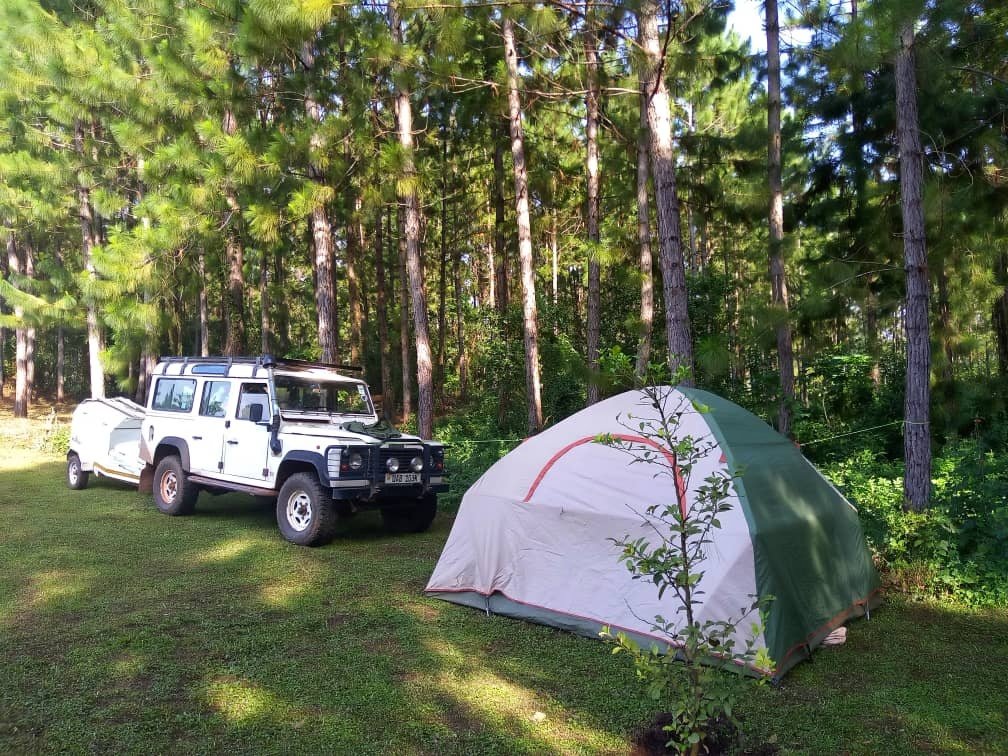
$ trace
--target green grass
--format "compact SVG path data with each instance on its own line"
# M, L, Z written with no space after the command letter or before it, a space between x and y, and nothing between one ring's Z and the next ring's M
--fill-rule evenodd
M603 643L425 598L421 593L451 526L451 516L440 514L430 534L388 537L372 514L349 520L331 546L317 549L298 548L279 539L272 512L241 496L201 497L193 518L169 518L156 512L149 497L110 482L94 482L82 493L65 489L61 459L1 444L0 456L0 752L459 753L627 753L632 731L661 707L644 699L625 658L611 656ZM852 624L847 644L796 668L779 689L754 689L741 710L750 741L776 740L786 752L833 753L1008 752L1008 611L975 611L891 600L869 621Z

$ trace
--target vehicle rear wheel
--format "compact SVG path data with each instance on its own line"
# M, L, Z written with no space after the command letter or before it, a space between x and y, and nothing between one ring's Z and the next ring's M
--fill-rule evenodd
M437 499L436 494L426 494L418 499L402 501L381 509L383 523L387 531L398 534L426 532L430 527L436 515L437 507Z
M81 462L78 454L74 452L69 452L67 459L67 483L69 487L74 490L81 490L87 488L89 477L89 472L85 471L81 468Z
M303 472L289 476L281 488L276 503L276 518L282 536L287 540L298 545L309 546L321 545L330 540L334 532L337 518L331 497L313 473Z
M189 481L178 457L173 455L163 458L157 465L154 478L153 493L154 502L160 512L173 516L180 516L192 514L199 491L198 487Z

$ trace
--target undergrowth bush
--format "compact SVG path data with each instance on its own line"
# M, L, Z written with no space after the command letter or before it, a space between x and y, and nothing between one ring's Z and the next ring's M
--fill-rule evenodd
M969 605L1008 605L1008 460L984 449L977 440L960 440L949 443L934 459L934 490L932 506L920 513L903 511L902 464L887 460L872 450L862 450L841 461L824 466L824 473L857 505L867 540L890 585L913 596L950 598Z

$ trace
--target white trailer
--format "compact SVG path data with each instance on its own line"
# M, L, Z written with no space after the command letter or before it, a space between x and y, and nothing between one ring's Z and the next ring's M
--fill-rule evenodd
M90 473L138 485L145 464L140 457L140 430L145 411L143 407L127 399L119 397L108 399L91 399L83 401L74 412L71 425L71 436L67 458L67 484L74 489L86 488Z

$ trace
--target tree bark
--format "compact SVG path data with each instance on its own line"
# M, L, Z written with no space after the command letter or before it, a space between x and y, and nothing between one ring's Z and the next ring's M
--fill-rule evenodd
M518 60L514 34L514 22L506 15L503 22L503 37L508 75L508 98L512 156L513 160L518 240L522 287L524 341L528 414L528 432L533 435L542 429L543 421L538 343L538 326L529 205L528 177L525 160L524 135L521 106L518 88Z
M915 63L913 20L905 22L899 33L900 46L896 59L897 128L900 156L900 185L906 279L906 381L904 438L905 466L904 485L905 507L914 511L922 511L929 502L931 475L931 459L929 413L930 389L929 283L923 205L923 158L920 144Z
M12 309L17 324L15 328L15 389L13 409L13 416L17 418L24 418L28 417L29 399L27 368L27 330L25 326L23 308L15 304ZM7 266L8 274L12 280L24 274L22 257L13 231L8 231L6 243Z
M493 254L494 266L489 272L494 293L493 299L495 307L503 319L507 309L509 296L507 274L508 267L505 228L504 164L503 159L505 143L508 138L508 124L502 119L499 123L499 134L495 130L493 162L494 188L493 196L494 208L494 235Z
M397 207L397 218L398 236L397 241L398 255L399 304L400 326L400 356L402 388L401 392L402 406L401 421L405 423L412 411L412 402L411 353L409 343L409 298L408 279L406 271L405 215L403 207L400 203Z
M363 344L364 314L362 304L362 287L360 281L360 260L365 244L365 236L361 212L362 202L360 196L353 196L351 200L353 211L348 228L346 258L346 268L348 295L348 303L350 314L350 362L354 365L363 366Z
M225 340L224 353L228 356L238 356L246 353L245 324L246 313L245 307L244 251L238 227L241 217L241 209L235 189L229 183L225 183L224 194L228 209L228 213L225 219L225 253L227 268L227 289L224 312L225 328ZM225 109L221 129L229 136L237 133L237 120L232 110Z
M382 415L386 421L391 421L393 398L392 383L387 304L387 290L385 270L383 227L383 215L379 209L375 226L374 246L375 250L376 297L377 322L379 341L380 366L382 393Z
M335 262L335 251L329 214L324 203L316 201L309 216L309 224L311 228L315 271L315 297L320 358L321 362L334 363L338 362L338 331L336 293L334 282ZM320 129L316 128L309 139L310 155L307 171L309 180L322 185L325 177L318 160L325 147ZM312 123L321 124L323 117L322 107L309 87L304 94L305 114ZM301 58L306 71L310 73L314 66L315 54L311 41L304 43L301 50Z
M286 307L278 307L275 313L274 334L277 351L280 355L286 355L289 350L290 335L289 330L289 314ZM276 254L273 258L273 277L274 291L281 293L286 292L285 268L282 255Z
M104 368L101 361L101 353L104 348L104 339L97 306L94 296L88 294L85 298L91 398L105 398L105 379ZM95 216L92 207L89 187L82 181L78 181L77 190L78 215L82 233L82 246L85 274L88 279L93 282L97 276L93 260L93 254L96 243ZM79 158L83 161L84 153L84 133L83 126L79 120L75 124L74 145Z
M588 406L598 402L600 396L598 378L599 368L601 275L598 251L600 241L599 218L599 158L598 131L600 90L598 64L598 43L594 27L592 0L585 0L585 21L584 44L588 82L586 100L586 171L587 191L586 226L588 246L588 279L586 333L586 343L588 378L586 402Z
M658 27L658 10L656 0L643 0L638 15L640 41L645 53L643 81L647 98L647 110L650 139L651 168L654 180L659 247L659 261L662 273L669 361L673 376L681 369L685 369L684 385L693 385L693 354L681 234L680 205L677 192L670 101L665 82L665 57Z
M768 79L768 174L770 194L769 219L769 275L771 286L771 306L777 313L776 335L781 395L778 408L778 431L785 436L791 436L792 408L794 397L794 362L792 336L789 318L789 305L783 251L784 228L783 223L781 105L781 94L778 9L777 0L765 0L766 20Z
M648 126L647 113L647 96L642 87L640 101L640 120L637 147L637 183L636 187L639 253L640 267L640 334L635 369L636 375L641 378L645 377L650 359L654 307L653 300L653 264L651 242L649 199L649 183L650 179Z
M423 438L431 438L433 434L433 388L432 359L429 340L427 306L423 272L421 266L420 234L421 219L414 161L412 110L409 90L400 84L396 93L396 113L399 141L403 151L402 179L399 183L399 200L403 209L405 245L405 265L411 299L417 361L417 418L418 434ZM396 2L389 2L389 20L395 43L403 44L403 33Z
M262 354L270 354L273 341L270 314L269 275L269 252L264 248L260 254L259 284L260 304L260 329Z
M207 288L206 263L205 253L201 248L198 253L197 262L200 281L198 299L200 351L201 356L209 356L210 352L209 339L209 308Z

